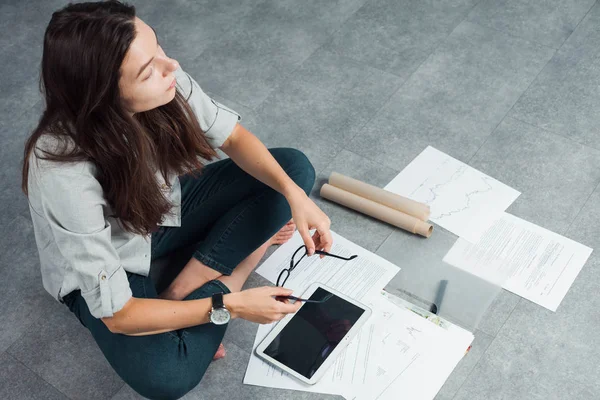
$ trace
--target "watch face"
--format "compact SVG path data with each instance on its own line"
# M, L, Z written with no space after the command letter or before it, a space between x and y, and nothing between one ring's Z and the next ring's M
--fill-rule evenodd
M230 320L230 315L229 311L225 308L218 308L212 310L210 316L210 321L216 325L222 325L227 324Z

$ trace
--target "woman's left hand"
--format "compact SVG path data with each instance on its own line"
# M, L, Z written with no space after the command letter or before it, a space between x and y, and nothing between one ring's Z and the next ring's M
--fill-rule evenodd
M292 212L292 218L306 246L308 255L314 254L315 250L320 250L329 252L332 246L333 242L332 236L330 230L330 220L324 212L308 197L304 191L300 190L287 198ZM309 230L317 229L311 238ZM325 257L321 254L321 258Z

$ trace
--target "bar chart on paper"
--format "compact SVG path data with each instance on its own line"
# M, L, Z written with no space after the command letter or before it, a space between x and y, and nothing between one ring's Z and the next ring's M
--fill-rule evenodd
M384 188L389 191L429 205L431 209L430 220L442 227L471 242L476 242L481 236L519 196L520 192L452 157L434 148L429 146Z

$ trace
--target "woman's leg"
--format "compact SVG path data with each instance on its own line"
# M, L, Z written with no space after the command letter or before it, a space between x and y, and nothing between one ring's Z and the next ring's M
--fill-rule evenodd
M166 290L160 295L164 298L180 299L186 297L189 293L209 280L226 279L238 265L247 265L241 261L248 257L260 259L264 253L263 245L268 245L268 240L290 220L291 214L288 203L283 196L246 173L228 159L207 166L199 177L188 175L181 177L182 195L182 226L175 228L162 228L161 233L155 242L153 237L153 257L157 257L192 243L199 243L194 256ZM304 154L294 149L280 148L269 150L288 175L308 194L312 188L315 177L314 169Z
M85 301L78 290L65 297L65 303L69 308L89 330L105 357L116 372L131 388L144 397L155 400L171 400L178 399L195 387L201 380L223 338L226 327L209 324L200 325L190 330L182 330L144 336L130 336L110 332L102 321L91 315ZM134 298L157 298L154 285L150 278L135 274L127 273ZM218 281L211 281L191 294L189 298L207 298L218 292L228 293L228 288Z

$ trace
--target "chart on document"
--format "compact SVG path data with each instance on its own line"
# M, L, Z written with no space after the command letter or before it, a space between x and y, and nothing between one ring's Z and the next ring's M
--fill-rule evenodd
M429 205L431 210L430 220L461 237L471 242L476 242L481 236L501 215L520 194L520 192L450 156L430 146L418 156L398 175L384 188L389 191Z

